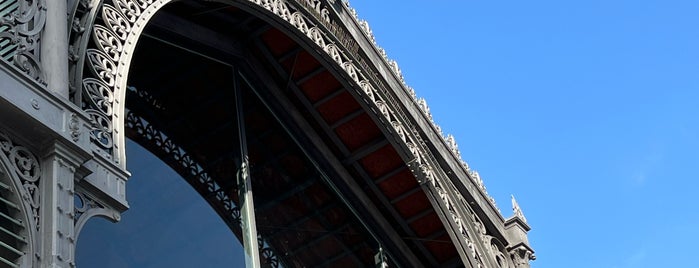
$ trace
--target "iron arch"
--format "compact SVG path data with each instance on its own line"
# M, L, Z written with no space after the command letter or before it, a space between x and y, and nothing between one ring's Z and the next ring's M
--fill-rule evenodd
M80 25L79 30L72 33L75 64L71 68L74 93L71 98L80 104L93 121L92 138L95 150L123 168L125 158L123 128L125 98L130 61L139 38L142 32L152 17L164 6L175 1L169 0L107 0L107 1L90 1L82 12L76 12L74 21ZM389 125L397 120L392 110L376 91L362 70L348 55L352 53L331 37L335 36L311 15L304 5L296 1L273 0L237 1L217 0L219 2L242 8L256 14L268 22L295 34L298 41L322 56L349 82L354 83L355 90L375 106L386 106L379 109ZM402 125L396 124L398 134L404 132ZM330 19L327 15L322 18Z
M139 37L144 28L159 9L175 0L121 0L105 1L93 0L87 4L82 12L75 12L75 20L78 25L72 34L75 64L71 67L73 88L72 100L76 102L91 116L93 125L91 135L95 151L123 168L125 155L124 148L124 140L125 98L130 60ZM301 4L306 1L268 0L238 1L217 0L221 2L243 8L259 15L268 22L286 29L295 35L299 42L324 58L334 71L353 87L354 92L360 97L394 137L397 143L406 154L406 161L415 160L417 167L415 171L417 178L431 180L435 175L428 162L431 155L421 139L397 109L397 103L388 94L377 89L376 82L368 75L372 72L360 66L352 59L353 51L349 51L330 30L321 23L319 19L331 20L318 4ZM306 6L315 6L324 15L319 18L312 16Z
M135 47L143 31L155 14L166 5L178 1L164 0L94 0L90 1L77 1L73 20L77 25L73 30L71 38L74 45L73 64L71 68L71 78L73 89L72 98L91 117L92 125L90 132L92 147L95 153L125 170L125 149L126 101L128 74ZM370 69L355 62L353 52L324 24L333 19L318 1L253 0L249 1L216 1L244 9L289 33L305 48L317 54L339 79L348 84L354 95L361 99L366 111L372 114L376 124L382 126L382 131L387 135L414 176L425 189L430 191L434 205L440 209L440 218L454 229L463 230L470 228L462 219L465 215L453 208L462 202L463 197L448 194L447 188L455 188L449 182L448 175L444 172L415 127L400 108L394 96L389 92L381 90ZM459 255L473 263L481 262L478 258L472 260L466 252L475 252L476 248L468 248L462 244L459 248ZM468 236L451 231L449 235L453 241L460 235L469 240Z

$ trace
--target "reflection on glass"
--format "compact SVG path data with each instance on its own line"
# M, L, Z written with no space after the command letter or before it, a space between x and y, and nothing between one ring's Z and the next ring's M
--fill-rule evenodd
M204 199L189 186L180 176L151 154L133 142L128 142L127 146L128 158L128 166L133 175L127 185L127 190L130 209L123 213L120 223L112 223L103 219L90 219L78 237L76 253L77 267L169 267L244 267L244 260L242 246L233 233Z

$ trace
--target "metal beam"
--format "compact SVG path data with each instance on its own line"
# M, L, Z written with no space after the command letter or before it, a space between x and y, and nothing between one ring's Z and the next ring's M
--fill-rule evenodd
M303 50L299 47L296 47L288 52L279 56L278 61L278 62L282 62L296 55Z
M274 167L278 170L284 170L278 160L281 159L283 154L275 153L270 152L266 147L262 146L261 149L266 155L266 162ZM306 206L308 208L311 210L316 206L312 201L310 201L308 195L299 195L299 196ZM323 215L319 214L317 218L320 223L328 228L332 226ZM301 152L298 152L303 154L302 150L300 147L301 145L293 142L289 144L293 149L294 146L298 146ZM347 247L342 241L338 239L342 248L346 249ZM320 178L316 178L316 182L320 183L324 182ZM321 175L317 172L310 172L319 177L322 176ZM282 122L275 122L283 128L284 127ZM293 134L287 132L287 133L293 141ZM274 111L269 110L270 114L271 112L274 117ZM286 150L285 154L290 154L292 153ZM251 89L256 90L251 84L250 86ZM343 203L338 203L337 205L341 206ZM312 179L309 179L305 181L312 181ZM260 101L264 103L264 100L260 100ZM327 190L332 191L331 188ZM357 258L356 255L352 257ZM362 261L357 261L360 263Z
M327 125L324 119L320 116L315 108L305 97L296 83L289 85L292 92L300 99L302 103L307 109L311 115L319 124L330 138L338 147L342 153L346 158L350 154L348 150L335 134L332 127ZM361 175L381 202L384 207L386 207L395 219L401 219L401 218L395 209L377 187L369 178L368 174L355 162L352 166L359 171ZM262 52L281 77L287 77L282 67L274 63L278 62L269 51L263 49ZM438 266L437 262L429 251L422 244L418 243L416 245L423 254L428 257L431 266ZM401 229L410 235L416 235L405 223L398 220L401 226ZM258 46L262 48L267 47L257 39ZM336 91L335 94L341 93L341 91ZM362 109L358 112L364 112ZM415 264L420 262L411 262ZM359 115L358 113L353 116Z
M353 252L360 249L362 245L358 244L353 246L348 249L348 252L344 252L336 255L330 258L319 264L313 266L318 267L326 267L336 261L348 255L354 255ZM359 267L363 264L359 263L361 264L356 267Z
M374 180L374 183L378 185L379 184L387 179L392 177L396 175L404 170L406 170L408 167L404 165L402 165L397 168L389 172Z
M308 80L312 78L326 70L322 65L320 66L308 73L302 77L301 77L296 80L296 84L302 84Z
M320 99L314 103L313 102L312 107L316 108L321 105L334 98L341 94L342 93L347 91L343 88L345 87L339 87L332 92L326 96Z
M409 196L422 190L419 186L416 187L396 197L388 201L392 204L396 204L395 203L399 202Z
M379 200L379 201L389 212L394 219L396 219L401 229L410 236L417 237L416 233L410 228L401 215L397 211L391 202L388 201L386 196L382 193L378 186L371 181L370 176L366 172L357 162L356 162L351 165L358 171L358 172L370 189ZM438 267L439 264L432 254L428 251L422 243L414 243L417 248L427 257L431 267Z
M378 209L365 193L345 167L337 158L330 148L326 145L327 141L323 139L317 134L311 131L306 131L305 135L315 147L317 151L337 175L336 180L343 183L350 191L351 195L357 198L357 204L363 206L369 217L364 220L371 220L377 224L367 227L376 236L376 228L382 231L388 239L384 244L390 246L400 254L400 258L396 258L396 261L409 265L415 266L422 263L414 254L398 234L392 225L378 211ZM283 93L286 89L279 89L277 85L271 82L274 79L261 79L272 95L287 113L291 121L300 128L308 130L313 128L290 101ZM292 83L288 89L297 96L316 122L320 123L324 131L334 144L336 144L341 154L345 157L350 154L348 150L333 132L328 127L310 102L305 97L296 84ZM267 49L261 49L262 54L269 63L274 63L276 60ZM280 77L287 77L285 71L277 64L271 64L274 69ZM262 67L261 63L251 59L249 62L253 67ZM256 40L257 45L261 48L266 47L261 41Z
M362 109L360 109L347 115L330 125L329 126L330 129L335 129L340 126L352 120L365 113L367 113ZM326 124L324 120L323 122L325 124Z
M336 207L336 204L326 204L317 209L313 211L313 213L304 217L299 218L283 227L273 226L260 226L266 229L277 229L278 231L265 235L270 239L275 239L279 234L289 230L295 230L296 227L315 217L320 215L332 208Z
M307 180L302 183L295 186L294 188L290 189L282 194L273 199L266 202L258 205L257 208L258 211L264 211L268 209L273 205L276 203L289 198L305 190L309 187L315 183L311 180Z
M357 161L363 158L381 148L389 144L388 140L382 137L381 139L370 144L365 145L356 150L353 154L343 160L342 162L344 165L348 165Z
M333 230L311 230L297 229L297 231L301 231L319 233L324 233L317 237L316 237L309 241L306 241L304 245L293 250L288 254L294 255L311 247L315 244L327 238L331 237L335 237L336 234L341 234L343 229L345 229L350 226L349 222L344 224ZM345 251L347 249L340 240L340 244L342 244Z
M416 220L428 215L434 211L430 209L427 209L423 211L413 216L412 216L405 220L409 224L415 221Z
M237 174L238 194L241 211L241 218L243 233L243 242L246 255L245 261L248 268L255 268L260 267L260 259L255 218L255 212L251 180L249 176L249 166L247 142L244 120L243 103L243 97L240 89L238 85L239 81L237 73L234 69L233 77L236 78L234 82L235 100L237 111L236 119L238 128L238 132L241 160Z

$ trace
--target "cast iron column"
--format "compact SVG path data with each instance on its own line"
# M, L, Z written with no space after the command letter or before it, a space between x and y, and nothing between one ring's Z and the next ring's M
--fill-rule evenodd
M75 216L74 209L74 182L76 173L89 156L74 150L59 141L55 141L49 147L42 158L42 175L40 183L41 195L40 220L39 225L41 245L37 257L39 257L40 267L75 267L74 259L75 239L74 220Z
M42 68L49 90L64 98L69 99L68 49L67 8L67 1L63 0L49 0L45 2L46 8L46 20L44 29L41 38L41 51L40 55Z
M234 75L234 86L237 114L237 121L241 161L237 175L238 192L241 212L241 223L244 248L246 255L246 267L260 267L260 260L259 256L254 206L251 182L248 169L249 165L246 134L245 131L242 92L238 85L238 77L237 72Z

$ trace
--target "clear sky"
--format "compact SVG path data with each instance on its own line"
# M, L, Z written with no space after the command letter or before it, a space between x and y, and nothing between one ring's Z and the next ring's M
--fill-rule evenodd
M699 203L696 199L699 181L699 1L660 0L478 1L353 0L351 4L370 25L379 44L398 62L407 81L429 103L433 116L445 132L455 135L465 161L478 171L506 217L511 215L509 196L515 194L532 228L529 238L538 258L531 265L536 268L584 267L621 268L690 267L696 263L695 247L699 237ZM205 236L201 234L228 231L205 204L181 204L189 211L203 211L211 221L193 221L185 215L162 224L193 226L184 230L150 227L132 223L128 219L161 213L159 204L179 202L174 196L199 197L175 187L170 196L149 195L147 184L184 183L173 174L160 172L155 159L141 158L128 169L151 171L135 173L128 190L131 195L145 196L141 201L131 200L132 209L125 213L122 223L115 225L102 221L93 221L86 228L78 245L78 265L94 268L94 259L111 258L114 267L152 267L197 266L201 261L230 267L230 259L215 259L205 251L185 247L201 248L193 238L202 238L209 246L240 253L239 246L229 244L233 237ZM196 256L177 256L154 263L138 253L148 248L155 249L168 237L176 242L162 249L183 252L201 252ZM135 240L149 235L153 245L120 245L103 243L105 234ZM130 145L130 156L145 155Z
M696 198L699 185L699 0L628 0L432 1L365 1L355 0L350 3L370 25L379 44L398 62L407 81L429 103L433 116L446 132L455 136L465 160L479 172L506 217L512 214L508 196L514 194L533 228L529 237L538 259L531 264L536 268L583 267L625 268L656 267L697 267L695 249L699 236L699 202Z

